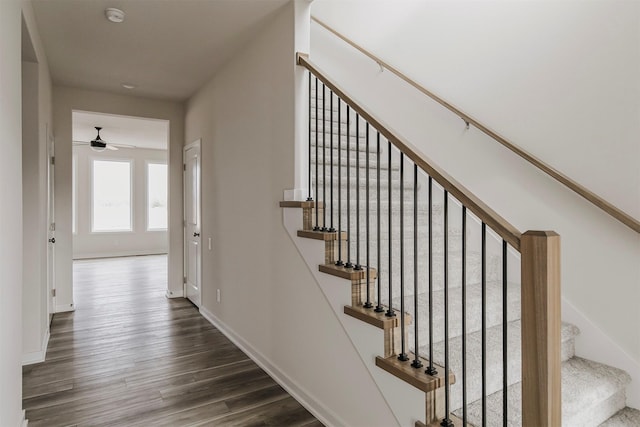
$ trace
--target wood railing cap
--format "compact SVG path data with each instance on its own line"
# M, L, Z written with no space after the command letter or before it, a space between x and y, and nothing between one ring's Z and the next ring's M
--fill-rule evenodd
M550 237L559 236L558 232L552 231L546 231L530 230L523 233L523 236L539 236Z

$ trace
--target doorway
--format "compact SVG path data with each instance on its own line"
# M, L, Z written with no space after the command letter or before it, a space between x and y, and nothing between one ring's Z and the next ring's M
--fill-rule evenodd
M77 265L84 265L84 260L101 260L128 259L127 268L138 270L140 274L149 273L144 256L159 255L159 262L165 264L161 270L167 275L167 263L169 227L168 214L168 159L169 121L75 110L72 113L72 137L73 141L72 160L72 248L74 267L74 294L81 294L84 290L77 288L88 281L77 279ZM168 276L161 281L155 281L164 293L168 290Z

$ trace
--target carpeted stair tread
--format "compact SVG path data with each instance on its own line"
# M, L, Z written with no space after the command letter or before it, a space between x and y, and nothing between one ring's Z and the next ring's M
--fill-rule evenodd
M577 357L574 357L562 363L562 426L567 427L586 427L597 426L624 407L624 389L630 381L629 374L619 369ZM518 427L522 426L521 413L521 384L517 383L508 387L508 427ZM502 390L487 396L487 426L502 426ZM473 425L481 425L481 400L470 404L468 410L468 421ZM462 410L453 412L458 416L462 416Z
M600 427L636 427L640 426L640 411L633 408L626 407L619 411L613 416L600 425Z

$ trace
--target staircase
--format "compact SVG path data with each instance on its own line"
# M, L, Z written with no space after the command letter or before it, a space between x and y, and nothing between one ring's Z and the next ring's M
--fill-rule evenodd
M401 152L372 129L343 102L337 102L324 85L315 86L310 83L309 160L314 201L282 202L281 207L301 209L302 227L296 232L297 239L312 239L324 242L323 263L311 266L324 274L345 280L351 292L351 301L344 301L344 314L383 331L383 353L376 358L374 365L426 393L426 425L469 425L478 426L523 426L522 389L522 297L519 267L510 272L503 262L520 267L520 254L507 248L498 234L486 231L482 221L450 196L440 184L406 160ZM571 324L561 323L561 356L562 426L640 426L640 411L625 407L625 389L631 379L624 371L575 356L574 341L580 330ZM426 374L424 369L432 366L438 373ZM391 310L396 316L386 316Z

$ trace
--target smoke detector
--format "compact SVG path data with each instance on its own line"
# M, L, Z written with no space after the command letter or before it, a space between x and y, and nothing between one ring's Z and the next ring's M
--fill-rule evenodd
M121 10L116 8L107 8L105 11L106 18L110 21L114 23L121 23L123 22L125 17L125 13Z

